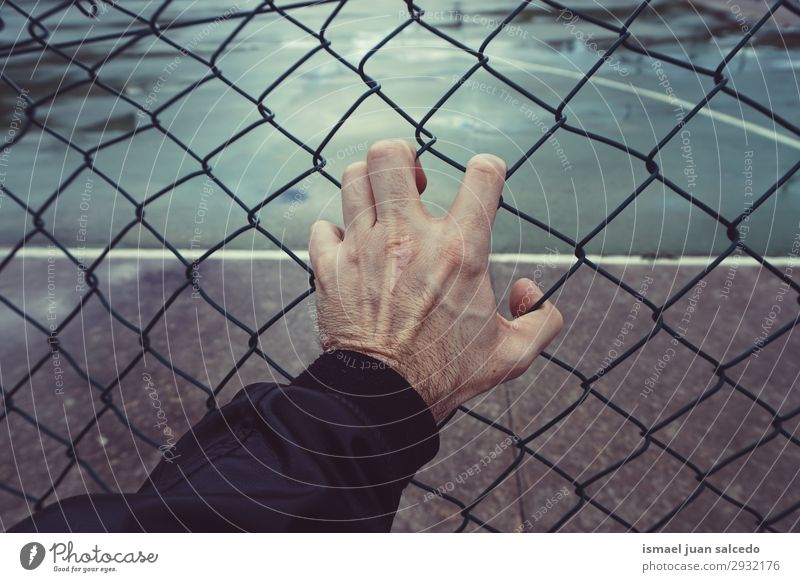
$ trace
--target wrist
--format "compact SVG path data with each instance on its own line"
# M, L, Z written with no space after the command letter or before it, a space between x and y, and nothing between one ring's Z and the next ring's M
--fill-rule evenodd
M447 377L450 370L448 365L436 370L423 366L413 358L398 358L392 355L381 351L368 348L356 347L352 348L339 348L328 353L341 354L346 352L350 354L360 354L367 357L371 363L358 363L360 367L377 365L391 369L404 378L420 397L428 408L437 423L443 420L457 405L452 404L450 391L436 388L443 386L452 386L456 383ZM359 359L357 355L344 357L355 361Z

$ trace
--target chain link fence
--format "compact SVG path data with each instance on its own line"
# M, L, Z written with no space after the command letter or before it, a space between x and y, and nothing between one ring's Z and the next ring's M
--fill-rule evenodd
M9 356L25 363L21 376L7 363L0 378L0 422L4 436L0 493L20 508L37 509L54 500L77 473L85 490L112 492L124 487L124 468L142 460L141 444L168 455L179 428L160 441L120 403L120 388L126 380L153 385L147 374L138 376L143 359L150 359L188 387L181 397L214 408L230 392L240 370L258 359L287 380L294 376L279 360L265 336L282 320L313 300L313 284L282 302L276 312L254 325L233 313L201 276L204 266L239 239L261 239L289 258L282 265L314 281L305 253L295 252L265 219L279 198L295 193L306 179L318 177L341 186L331 171L331 145L366 99L379 99L413 131L423 162L435 158L461 172L465 166L439 144L429 122L479 71L547 112L545 127L529 130L530 141L518 159L509 160L509 179L558 136L576 136L602 148L613 148L646 173L644 178L582 238L572 237L505 197L500 207L527 228L542 231L575 254L567 269L547 288L543 299L563 300L558 294L576 275L589 273L609 282L653 321L645 334L594 365L594 373L555 352L543 354L548 366L558 368L577 392L545 424L524 432L473 406L457 411L480 424L482 432L504 439L499 454L486 457L503 469L469 498L460 498L456 487L427 482L423 471L413 483L425 500L449 506L454 530L497 529L479 510L524 464L537 463L555 481L542 507L551 514L546 527L522 515L516 530L561 530L586 507L625 530L664 530L681 512L693 512L700 497L742 513L753 531L796 531L800 513L800 492L795 485L780 506L729 489L713 477L778 442L784 451L800 445L797 429L800 407L776 406L730 371L790 337L798 322L800 289L790 270L774 264L749 243L743 229L750 215L776 196L800 168L798 159L736 216L726 216L687 185L669 178L658 164L662 150L680 143L681 135L724 94L786 136L800 138L800 128L765 103L745 95L730 82L728 69L773 19L800 19L800 9L793 1L781 0L759 8L759 16L740 28L740 39L715 67L701 66L678 51L656 51L641 43L631 29L652 4L643 0L613 14L547 0L523 2L508 12L487 20L488 32L479 47L463 44L452 29L427 18L424 5L389 1L375 8L399 14L396 26L356 62L338 51L328 34L349 4L346 0L217 5L213 15L173 10L173 1L134 3L99 0L28 3L17 0L2 3L2 22L15 38L0 47L5 64L2 79L8 130L2 165L25 171L14 159L14 150L27 141L55 140L79 161L67 170L53 168L55 186L40 204L2 180L3 212L20 212L26 234L2 255L0 273L18 279L23 255L32 247L48 248L47 264L68 261L79 275L77 300L52 321L31 313L34 299L1 293L4 328L11 329L11 319L25 322L25 352ZM724 230L728 238L723 251L701 264L663 301L657 301L585 250L651 185L658 185ZM703 96L675 118L673 127L644 150L587 129L570 118L570 103L608 69L619 65L623 54L638 55L670 71L686 72L704 81ZM670 317L723 262L741 255L759 263L761 276L771 277L782 287L782 319L743 351L720 359L693 341ZM537 17L571 25L592 25L613 39L597 51L594 60L557 104L516 81L487 55L491 46L535 8ZM391 41L413 26L424 30L473 62L466 70L454 70L452 86L425 109L407 110L366 70ZM598 388L597 383L631 361L651 342L667 338L673 350L709 365L709 385L697 393L677 395L674 410L655 421L640 419L631 400ZM271 92L313 57L330 59L361 83L360 94L335 123L325 128L314 146L288 128L270 102ZM246 346L217 381L175 361L170 349L152 341L153 330L162 324L175 303L189 294L246 338ZM110 256L133 231L149 233L168 257L181 263L183 279L162 282L160 306L150 318L121 308L102 283ZM705 403L732 397L741 394L768 420L768 429L705 466L672 445L669 430ZM158 227L159 205L177 189L199 179L247 215L246 222L190 257ZM675 462L695 483L678 501L642 525L596 494L596 485L654 452ZM599 405L641 438L633 449L593 471L577 473L542 448L578 409ZM214 163L219 154L261 127L279 133L310 165L252 201ZM89 175L88 183L110 188L125 221L101 251L90 259L56 233L48 219L66 188ZM303 33L305 54L276 78L260 79L261 92L243 89L221 61L247 27L264 19ZM219 82L245 101L257 118L229 135L212 136L219 142L211 151L198 151L163 120L185 98L212 81ZM206 72L169 98L135 95L105 78L103 70L135 45L146 42L169 50ZM197 168L155 191L135 192L100 162L104 150L130 142L144 132L157 132ZM104 93L135 112L139 123L91 146L79 142L49 111L53 103L80 89ZM85 334L84 311L90 307L102 310L108 320L135 334L139 342L130 359L113 352L114 374L95 378L77 338ZM57 393L70 393L69 378L89 387L90 400L79 400L65 428L50 425L49 394L33 394L33 377L55 369ZM108 439L111 424L133 437L128 450L104 459L115 471L102 471L81 452L89 438ZM56 87L19 79L10 72L15 62L64 67ZM210 52L199 47L209 30L222 22L228 26L225 38ZM20 474L28 461L53 467L34 485ZM86 22L85 34L64 38L61 22L75 22L76 10ZM321 27L305 24L304 9L330 7ZM14 436L25 442L38 441L39 455L32 459L21 458ZM127 284L154 295L153 283L133 275ZM111 15L123 25L94 29L92 23ZM197 31L189 45L173 40L180 31ZM450 475L458 480L461 466Z

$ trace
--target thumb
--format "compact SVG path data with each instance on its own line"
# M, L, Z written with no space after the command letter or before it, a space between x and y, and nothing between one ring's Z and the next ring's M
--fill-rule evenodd
M527 278L521 278L513 284L509 298L509 307L514 319L508 322L508 336L509 355L512 360L512 370L508 378L517 377L526 370L543 349L556 337L563 327L563 319L560 313L551 302L546 301L536 310L528 313L529 309L541 299L543 293L535 282Z
M525 315L532 305L534 305L543 295L543 293L535 282L528 278L522 278L513 283L509 296L509 308L513 318L517 318Z

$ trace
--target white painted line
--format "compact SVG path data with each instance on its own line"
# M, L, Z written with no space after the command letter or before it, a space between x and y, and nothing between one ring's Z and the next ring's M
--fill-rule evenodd
M796 149L800 149L800 140L778 132L773 129L713 109L711 103L698 111L698 115L708 117L716 121L742 129L747 132L767 138ZM680 105L688 114L697 104L676 97L670 98L666 94L636 86L630 83L623 83L593 74L589 82L596 85L603 86L624 92L630 93L672 105ZM563 69L551 66L525 62L515 59L503 59L503 61L510 63L524 70L530 70L580 80L584 77L583 73Z
M673 265L690 267L705 266L711 263L717 256L689 256L656 259L640 256L610 255L587 255L588 259L597 264L625 266L662 266ZM493 253L490 258L493 263L515 264L568 265L574 264L577 259L573 255L561 254L509 253ZM269 260L275 261L292 260L286 253L278 249L274 250L223 249L212 254L209 260L252 261ZM113 260L175 260L174 256L168 249L156 248L115 248L108 253L107 258ZM26 247L17 252L15 258L43 259L64 257L57 247ZM787 255L767 257L770 263L776 266L800 267L800 256ZM84 262L96 259L102 252L102 248L71 248L70 252ZM735 264L739 267L755 267L761 264L747 255L725 258L723 265ZM202 252L197 249L177 249L188 260L193 260L201 256ZM304 261L308 261L308 250L293 250L295 254ZM11 252L9 247L0 248L0 260Z

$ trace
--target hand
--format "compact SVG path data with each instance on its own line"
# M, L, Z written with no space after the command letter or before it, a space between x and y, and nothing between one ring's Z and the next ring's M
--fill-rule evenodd
M438 423L460 404L525 371L561 329L564 321L556 308L546 301L538 311L525 313L543 295L533 280L519 279L510 292L511 322L499 314L488 271L491 231L505 178L506 164L494 155L482 154L470 159L459 191L446 217L432 217L419 199L427 180L411 146L401 140L380 141L370 148L366 161L348 166L342 176L342 201L345 229L324 220L312 225L309 250L315 276L318 326L324 350L349 349L380 359L400 374L420 393Z

